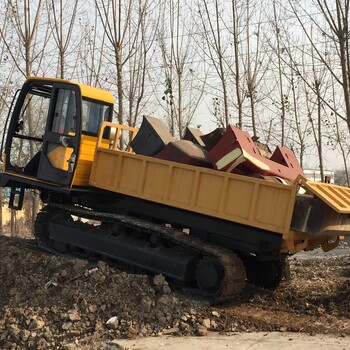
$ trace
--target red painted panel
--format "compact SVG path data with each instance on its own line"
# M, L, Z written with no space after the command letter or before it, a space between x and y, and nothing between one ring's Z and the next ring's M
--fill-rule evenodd
M259 174L266 176L277 176L292 181L300 174L304 174L293 152L283 147L279 147L274 153L273 159L268 159L261 156L252 139L248 133L229 124L221 140L213 147L209 153L209 157L215 169L246 175Z

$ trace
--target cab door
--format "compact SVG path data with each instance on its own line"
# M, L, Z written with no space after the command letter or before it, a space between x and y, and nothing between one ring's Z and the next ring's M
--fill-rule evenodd
M77 163L80 143L81 125L81 93L79 87L74 85L61 83L57 83L53 85L47 122L41 151L38 157L40 156L37 178L52 183L62 186L70 187L72 182Z

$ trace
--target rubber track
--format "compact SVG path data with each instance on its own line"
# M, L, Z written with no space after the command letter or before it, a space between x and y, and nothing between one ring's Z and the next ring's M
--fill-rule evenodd
M160 224L156 224L145 220L125 215L109 213L97 212L81 207L69 205L51 204L43 210L45 211L51 207L55 207L63 210L72 215L81 216L88 219L101 221L106 219L114 220L120 222L124 225L131 228L136 228L141 231L149 233L156 233L173 242L193 248L205 255L215 256L220 262L224 269L224 281L219 291L209 301L214 304L223 302L232 299L241 293L245 285L246 274L243 263L239 257L232 251L209 243L178 230Z

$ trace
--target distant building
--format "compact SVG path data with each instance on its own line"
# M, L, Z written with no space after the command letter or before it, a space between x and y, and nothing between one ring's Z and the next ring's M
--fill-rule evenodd
M320 170L314 169L303 169L305 175L307 179L312 180L310 181L323 182L334 183L334 171L326 170L324 172L323 171L325 179L321 179L321 174Z

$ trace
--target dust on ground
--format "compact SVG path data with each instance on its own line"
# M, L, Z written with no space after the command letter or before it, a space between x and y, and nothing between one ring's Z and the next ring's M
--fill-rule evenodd
M303 332L309 334L328 334L338 336L350 336L350 249L348 243L343 243L340 248L328 254L301 254L290 258L291 279L284 281L273 291L248 285L240 297L233 301L214 307L203 301L195 299L179 286L169 285L163 276L128 273L101 261L95 262L56 255L40 250L33 239L29 239L0 236L0 349L93 349L92 342L102 344L99 349L116 349L105 344L115 339L156 336L161 334L176 336L206 335L208 331L222 333L263 331L268 332Z

